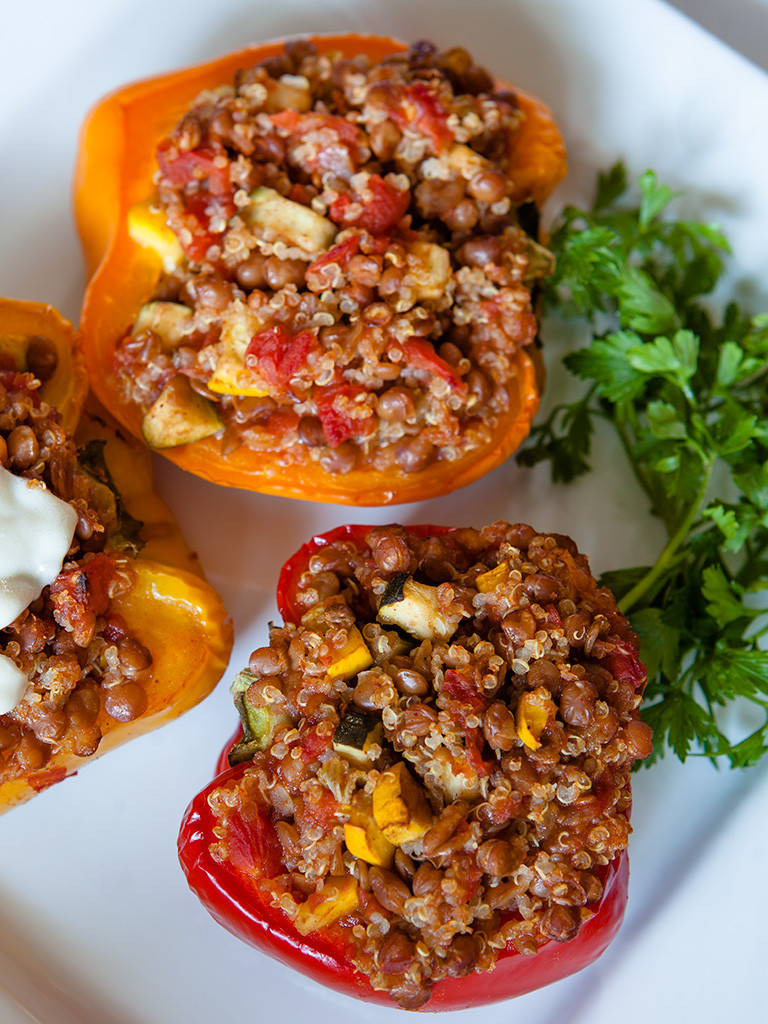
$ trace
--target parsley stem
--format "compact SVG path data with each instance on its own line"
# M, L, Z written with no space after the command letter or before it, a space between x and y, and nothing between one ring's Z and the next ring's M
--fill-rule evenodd
M688 537L705 497L715 459L710 459L707 464L701 485L695 499L691 503L688 512L668 541L655 563L637 584L628 591L618 603L618 607L623 614L627 614L647 592L675 563L678 550Z
M617 402L612 415L603 412L604 417L613 423L614 428L619 437L630 467L636 479L650 500L652 511L662 518L658 493L651 476L645 473L639 460L634 457L632 440L626 424L633 417L630 403L624 403L621 407ZM632 424L632 428L635 438L637 434L636 425Z

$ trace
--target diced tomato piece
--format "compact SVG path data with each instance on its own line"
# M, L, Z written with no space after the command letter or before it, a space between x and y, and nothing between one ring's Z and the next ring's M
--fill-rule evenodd
M332 793L327 788L322 788L316 797L313 793L313 800L304 800L302 808L296 815L296 820L302 829L310 828L314 825L319 825L324 829L329 829L336 823L339 805Z
M345 269L351 257L359 251L359 236L351 235L343 241L333 246L309 265L306 272L307 278L332 263L337 264L340 268Z
M286 109L270 115L270 120L277 128L281 129L290 134L294 133L301 119L301 115L296 110L290 109Z
M491 762L484 759L482 753L484 742L483 732L479 727L465 730L465 754L467 763L481 778L490 775L493 770L493 766Z
M352 437L370 433L374 422L374 416L369 407L358 402L359 397L368 395L368 391L360 386L344 383L338 383L314 389L318 413L326 440L333 448Z
M308 729L299 739L301 747L301 758L306 764L310 764L317 760L331 745L331 737L325 733L320 734L316 727Z
M109 593L109 586L115 574L116 566L112 558L100 552L87 561L61 572L50 586L51 596L65 595L72 600L98 615L107 611L110 602Z
M463 380L454 368L437 354L432 343L425 339L417 337L412 337L401 344L406 363L416 369L425 371L441 378L454 390L464 386Z
M592 782L591 792L596 801L601 814L604 814L607 809L616 790L616 781L614 773L611 767L607 766Z
M389 112L392 120L402 132L409 127L414 127L423 134L429 137L437 154L441 154L446 146L454 140L454 135L448 125L448 113L435 93L423 82L415 82L403 91L401 102L393 106Z
M289 158L292 143L301 142L312 133L318 133L318 144L307 146L299 153L294 150L294 160L308 172L321 172L327 170L354 170L359 166L362 152L363 137L361 131L355 124L343 117L312 112L300 114L292 110L284 110L270 116L272 123L289 138Z
M608 669L617 681L623 682L630 681L635 688L640 687L645 681L647 677L647 669L633 646L629 643L618 643L614 650L605 659Z
M40 398L38 389L29 386L34 378L34 374L21 372L10 367L0 371L0 381L7 391L23 391L31 397L35 408L40 407Z
M223 161L221 167L217 160L218 152L210 147L179 151L166 145L158 148L157 157L162 175L172 184L180 187L184 213L176 214L174 228L181 241L187 256L193 261L199 263L205 258L210 247L220 241L219 232L211 232L211 223L215 218L224 226L235 211L229 165Z
M220 244L221 235L210 230L211 217L218 215L224 227L235 211L234 202L228 197L215 197L205 192L185 196L185 209L181 219L182 225L188 229L191 238L187 240L182 233L182 243L187 256L195 262L200 262L205 258L210 246Z
M290 200L305 206L311 206L312 194L307 185L303 183L295 182L290 187L286 196Z
M488 823L500 826L505 824L520 813L523 802L523 795L517 792L512 792L507 796L489 800L484 809L483 814Z
M366 194L362 196L355 193L342 193L332 203L328 214L331 220L340 225L358 227L375 235L389 234L405 213L410 205L410 193L394 186L376 174L371 174L366 185Z
M286 390L289 386L291 379L306 366L307 355L316 344L315 335L307 330L293 336L283 325L276 325L255 334L245 351L245 366L255 366L263 377L268 386L277 390Z
M216 161L216 152L207 146L192 150L182 150L173 152L166 146L160 146L157 152L158 162L162 175L174 184L183 186L193 182L206 183L207 191L212 195L223 195L229 192L231 188L229 165L223 162L220 166Z
M287 109L270 115L270 119L275 126L291 136L296 137L301 137L310 133L326 129L333 132L342 143L352 150L358 148L362 142L362 135L360 129L352 122L341 116L311 112L301 114L291 109Z
M283 850L276 832L271 822L266 818L258 807L254 806L228 818L226 835L227 853L227 861L234 869L243 871L249 874L255 873L263 877L274 877L283 871Z
M473 711L483 711L487 705L487 699L478 692L471 679L459 671L449 668L445 673L441 691L447 693L462 704L466 705Z
M62 571L50 586L49 591L56 621L74 635L76 642L82 645L89 643L95 625L96 617L105 613L110 605L109 589L116 571L116 565L112 557L100 552L87 561Z

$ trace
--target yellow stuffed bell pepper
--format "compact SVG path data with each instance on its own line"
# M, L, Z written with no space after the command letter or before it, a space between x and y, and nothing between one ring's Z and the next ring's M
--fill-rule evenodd
M181 714L207 696L226 668L233 641L232 623L216 591L204 580L197 558L184 542L170 510L154 492L151 456L120 430L92 399L86 400L87 380L73 328L49 306L0 299L0 533L3 538L0 554L0 813L77 771L86 761Z

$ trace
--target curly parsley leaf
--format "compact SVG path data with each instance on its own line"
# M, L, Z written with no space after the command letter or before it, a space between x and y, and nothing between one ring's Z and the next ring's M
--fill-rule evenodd
M664 525L668 539L653 565L629 567L605 574L602 581L613 589L638 636L649 671L645 716L655 730L655 758L669 749L682 759L695 755L727 759L735 768L753 764L768 752L768 655L763 642L768 623L768 313L752 316L732 302L714 316L710 296L723 275L731 248L721 230L714 225L675 218L670 208L679 196L648 170L630 191L625 168L620 163L599 177L591 209L565 208L552 233L550 245L557 262L543 293L544 311L586 321L592 335L589 345L565 356L565 366L584 389L573 401L560 404L535 429L518 458L526 466L548 461L554 482L566 483L590 471L592 441L598 419L614 427L631 469L648 498L650 511ZM746 706L759 721L745 737L731 739L733 712Z

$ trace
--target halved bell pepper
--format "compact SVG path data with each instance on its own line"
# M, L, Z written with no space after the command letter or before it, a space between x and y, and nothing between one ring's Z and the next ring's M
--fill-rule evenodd
M164 225L144 224L142 231L129 224L153 193L157 144L178 121L201 90L230 82L235 72L282 51L280 42L247 48L200 66L131 84L104 99L90 112L82 131L75 178L75 210L89 275L80 326L90 376L97 395L136 437L142 437L142 409L121 401L115 381L113 359L119 340L129 332L142 306L151 298L175 243ZM526 438L539 403L542 378L539 358L532 344L511 352L506 408L489 438L455 460L435 460L424 469L376 468L367 454L353 470L341 474L327 469L316 459L287 462L279 452L251 450L244 445L224 452L213 424L205 437L162 449L162 454L181 467L216 483L281 495L357 505L377 505L420 500L463 487L503 462ZM515 139L510 173L515 183L514 203L541 203L566 173L563 140L548 108L518 89L513 92L525 118ZM342 35L314 38L320 52L339 51L346 55L366 53L374 62L406 48L401 43L382 37Z
M91 396L86 397L87 381L75 331L53 308L44 305L0 299L0 354L3 369L25 373L34 368L27 361L31 338L51 342L44 347L55 368L38 390L41 400L56 408L80 450L98 451L99 478L117 496L124 515L137 532L130 547L120 550L121 557L128 557L132 581L130 589L113 599L99 616L109 636L134 636L149 652L153 662L140 681L146 695L146 707L134 720L122 721L106 712L103 699L95 724L101 735L95 752L80 756L53 741L44 763L38 767L22 767L5 743L17 725L12 714L0 716L0 813L74 773L87 761L180 715L208 695L226 668L233 641L232 622L217 592L206 582L198 559L183 539L170 508L154 493L151 454L130 437Z
M191 801L182 822L178 840L179 859L190 886L210 914L231 933L257 949L339 993L392 1006L390 993L376 989L356 965L350 927L342 915L355 912L352 903L345 900L341 917L313 930L298 926L281 907L269 888L270 879L291 877L283 859L283 846L270 814L255 797L258 784L252 777L248 784L251 797L239 805L234 795L249 766L245 761L227 763L231 742L219 757L216 778ZM500 951L492 971L477 971L436 981L428 1001L419 1008L430 1012L478 1007L527 993L573 974L595 961L614 938L623 920L628 894L628 860L625 847L596 872L603 889L598 901L584 908L581 926L575 936L564 941L544 941L532 955L519 953L511 941ZM303 586L305 595L310 561L331 544L370 553L369 526L347 524L311 539L284 563L277 586L277 604L285 622L296 626L309 615L298 590ZM367 863L366 871L392 868L393 851L403 842L420 865L418 846L425 830L419 822L418 834L393 835L386 851L371 851L370 842L356 851L356 833L347 850ZM388 809L376 808L376 792L399 772L401 785L389 787L401 793L404 774L414 779L402 761L395 761L396 769L380 771L371 781L373 797L365 796L371 812L365 823L377 830L388 817ZM406 532L419 538L444 538L445 551L460 550L460 541L450 537L450 529L442 526L408 526ZM460 684L446 675L445 694L469 702L461 716L484 701L470 686L465 695ZM615 677L639 692L642 682L632 673L642 667L634 652L631 672L618 670ZM582 563L575 572L576 596L597 587ZM625 624L619 615L614 619L616 650L631 650L622 638ZM420 804L416 793L409 800L429 827L431 811ZM597 814L604 797L599 779L590 798ZM518 758L528 745L523 735L512 756ZM348 806L350 824L360 826L359 816ZM612 616L606 591L602 593L602 609ZM397 746L384 758L384 766L397 757ZM325 832L345 815L327 820ZM412 827L415 815L409 811L405 816ZM269 753L260 765L271 765ZM368 785L357 793L368 794ZM480 585L488 592L487 579ZM502 749L511 750L511 740Z
M315 981L345 995L393 1007L387 993L374 990L354 964L349 943L338 928L302 935L284 912L272 906L259 887L260 879L281 872L280 847L272 823L257 814L230 823L230 843L237 845L238 856L223 862L211 852L218 820L209 803L210 794L229 781L235 781L246 768L241 764L220 775L194 798L186 812L179 836L179 857L189 885L214 919L239 939ZM566 943L550 941L533 956L524 956L511 947L500 952L492 974L475 972L459 978L445 978L436 985L424 1011L442 1011L467 1009L511 999L570 976L590 965L603 953L620 929L627 903L629 870L626 852L609 864L602 875L603 895L594 913L582 926L576 938Z

